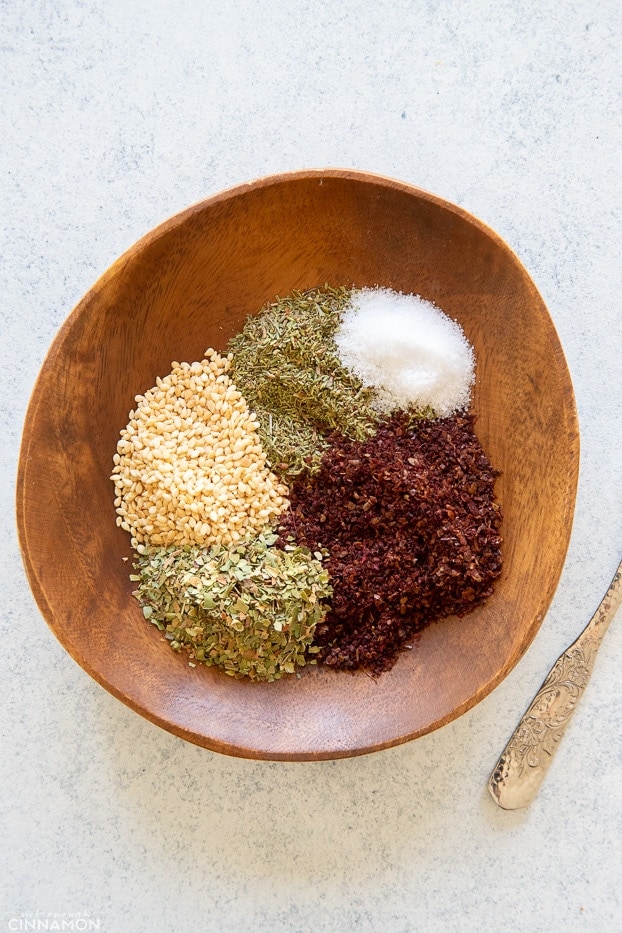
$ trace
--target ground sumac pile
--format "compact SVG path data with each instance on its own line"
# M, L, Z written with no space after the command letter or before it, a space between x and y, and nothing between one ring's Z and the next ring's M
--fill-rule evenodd
M327 547L330 555L326 562L334 592L331 608L323 623L317 627L314 643L320 647L318 660L337 669L365 669L376 675L392 667L400 651L416 633L433 621L451 614L463 615L488 597L501 570L499 525L502 517L493 492L495 474L473 430L473 416L463 415L437 420L412 421L402 412L380 423L376 435L361 443L333 435L318 474L299 478L291 488L291 506L279 527L282 542L289 536L312 550Z

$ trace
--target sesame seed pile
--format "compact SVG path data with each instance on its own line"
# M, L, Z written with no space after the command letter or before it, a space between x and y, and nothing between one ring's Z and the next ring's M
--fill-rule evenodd
M258 422L227 374L231 364L231 356L225 358L209 348L201 362L173 362L170 374L156 380L156 386L135 398L137 403L118 442L112 477L115 485L117 524L130 533L132 546L140 552L150 546L187 545L231 545L250 538L275 520L287 505L287 490L269 470L257 431Z

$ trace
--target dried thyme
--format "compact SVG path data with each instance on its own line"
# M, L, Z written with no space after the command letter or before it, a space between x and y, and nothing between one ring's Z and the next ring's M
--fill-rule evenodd
M360 380L341 364L333 337L351 294L346 288L325 288L292 293L267 305L259 314L248 319L242 331L229 342L228 349L233 355L230 376L259 420L258 432L272 468L284 476L293 476L307 469L316 470L327 445L323 435L336 430L354 440L363 440L373 434L378 415L371 406L373 390L363 388Z
M227 547L217 546L207 549L196 546L153 548L138 556L131 579L140 583L134 595L141 601L145 617L162 631L174 650L187 650L191 660L217 666L231 676L245 675L254 680L273 681L307 663L307 651L312 655L316 649L310 648L316 625L324 619L328 607L325 601L332 593L327 572L322 565L323 554L318 551L313 555L305 548L290 543L283 549L274 547L276 535L265 532L248 544Z

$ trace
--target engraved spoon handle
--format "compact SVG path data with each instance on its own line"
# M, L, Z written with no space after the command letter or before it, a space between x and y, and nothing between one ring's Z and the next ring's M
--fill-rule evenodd
M556 661L503 751L488 781L488 788L496 803L504 809L520 809L528 806L535 798L560 741L590 678L602 639L622 600L622 561L606 594L591 620L578 638Z

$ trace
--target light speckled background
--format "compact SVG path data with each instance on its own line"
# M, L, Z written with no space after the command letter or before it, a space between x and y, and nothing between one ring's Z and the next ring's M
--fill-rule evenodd
M391 0L331 3L314 0L176 0L1 0L0 5L2 179L0 456L2 531L2 701L0 930L16 928L15 917L88 912L107 933L198 930L325 931L612 931L622 929L622 740L620 735L622 620L607 635L592 682L537 801L524 813L500 812L485 793L485 779L512 728L555 658L588 621L622 556L621 464L620 187L620 6L617 0ZM25 580L14 529L13 489L21 427L31 387L52 338L69 311L100 273L146 230L190 203L231 185L277 171L322 166L357 167L406 180L462 205L500 232L527 266L551 310L574 381L582 432L581 475L575 523L567 562L552 608L526 657L494 693L462 719L419 741L364 758L308 764L262 763L220 757L175 739L131 712L96 685L66 654L41 619Z

